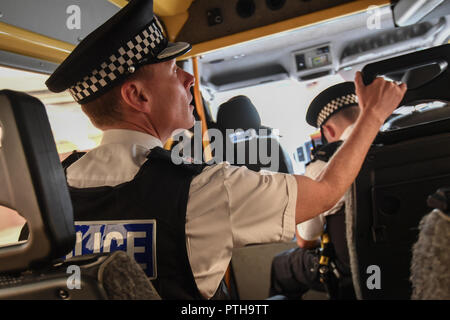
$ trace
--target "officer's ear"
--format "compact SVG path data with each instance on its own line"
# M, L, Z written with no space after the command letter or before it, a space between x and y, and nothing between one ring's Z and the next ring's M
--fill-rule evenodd
M327 123L322 126L322 129L327 140L330 141L334 141L332 140L336 138L336 133L337 133L335 129L331 124Z
M145 88L143 82L136 79L128 80L124 82L121 86L121 91L120 89L121 96L124 102L131 107L137 111L146 113L150 112L150 97L148 92Z

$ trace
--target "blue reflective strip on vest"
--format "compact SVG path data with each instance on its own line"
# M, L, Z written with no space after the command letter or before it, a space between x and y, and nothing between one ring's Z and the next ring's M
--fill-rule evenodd
M125 251L129 256L134 258L151 280L157 278L156 261L156 220L151 220L105 221L91 221L75 222L76 242L74 250L66 256L67 259L73 256L87 255L88 254L113 252L119 250Z

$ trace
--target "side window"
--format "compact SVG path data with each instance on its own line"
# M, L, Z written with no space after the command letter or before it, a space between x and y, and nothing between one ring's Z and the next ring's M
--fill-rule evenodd
M49 75L33 72L31 72L0 66L0 90L7 89L26 93L39 99L45 106L51 127L57 150L59 154L61 161L67 157L73 150L88 150L98 145L102 137L100 130L96 129L82 111L79 105L75 103L71 96L66 92L58 94L53 93L47 90L45 83ZM22 229L26 224L26 220L16 211L0 204L0 246L6 246L18 243L20 234Z
M102 137L101 131L94 127L88 118L82 111L79 105L75 102L68 92L56 93L49 92L45 84L49 75L26 71L0 66L0 90L8 89L27 93L37 98L45 105L57 149L61 159L63 159L74 150L87 150L93 148L99 144Z
M26 222L26 220L14 210L11 209L4 206L0 206L0 246L6 246L14 244L18 242L20 233L22 229Z

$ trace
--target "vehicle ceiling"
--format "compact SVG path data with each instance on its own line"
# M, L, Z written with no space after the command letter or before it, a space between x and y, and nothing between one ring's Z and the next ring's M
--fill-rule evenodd
M390 0L317 0L313 1L297 0L154 0L154 10L166 27L169 39L193 43L193 50L184 57L198 56L201 79L201 84L212 91L224 91L265 82L292 78L304 81L339 72L345 79L353 79L353 73L367 63L424 48L448 42L450 18L441 16L450 13L450 1L446 1L425 18L430 21L401 28L395 26ZM65 26L67 18L67 7L73 3L69 0L43 0L39 1L17 0L2 4L0 32L8 26L19 29L14 32L34 30L40 37L31 37L30 44L34 45L43 37L57 41L55 46L63 44L55 58L45 60L40 54L42 50L22 51L21 33L16 34L15 50L8 50L9 46L4 40L0 47L0 64L50 74L68 53L88 34L129 2L125 0L106 0L100 1L80 0L76 3L81 7L82 27L78 29L54 28L58 25ZM329 46L331 64L309 70L297 71L293 53L311 48ZM256 9L253 15L246 18L239 16L236 7L242 2L254 2ZM218 10L221 14L222 21L216 24L208 22L208 15ZM40 48L52 50L53 42L48 43L44 40ZM285 3L280 9L270 9L268 3L275 5Z
M346 80L353 80L355 72L361 69L366 64L398 55L446 43L450 34L450 16L443 17L405 27L395 27L390 6L385 6L373 11L363 12L303 28L274 35L202 55L199 60L201 79L201 83L212 91L222 91L290 78L302 81L307 81L328 75L338 73ZM299 71L297 69L294 53L307 51L311 48L329 46L331 64L322 67ZM379 24L374 28L368 28L368 20L373 18L374 14L379 15Z

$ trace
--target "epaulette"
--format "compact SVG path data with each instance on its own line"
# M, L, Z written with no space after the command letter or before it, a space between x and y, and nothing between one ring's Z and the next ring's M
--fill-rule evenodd
M62 161L61 164L64 170L65 173L66 171L66 169L71 165L78 160L87 153L85 152L77 152L75 149L71 154Z
M173 163L172 158L172 153L170 150L166 150L160 147L156 147L151 150L151 151L147 157L149 160L156 159L161 159ZM200 173L208 164L203 162L201 163L194 163L194 160L190 158L183 158L183 162L178 165L196 173Z
M344 141L340 140L334 142L319 146L313 156L313 161L310 162L312 162L316 160L320 160L326 162L327 163Z

